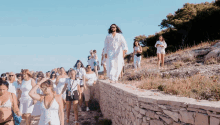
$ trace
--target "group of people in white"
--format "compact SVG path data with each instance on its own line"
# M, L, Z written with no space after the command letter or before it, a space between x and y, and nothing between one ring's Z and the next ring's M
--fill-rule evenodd
M8 73L4 73L1 75L0 86L0 125L10 125L14 124L12 113L12 111L17 115L25 119L26 125L31 125L31 116L40 116L39 125L64 125L64 108L67 114L67 118L66 122L69 123L71 105L73 106L75 121L76 124L78 124L78 111L82 111L83 97L85 98L86 111L90 111L88 103L94 92L94 88L93 86L96 82L98 78L98 74L99 66L98 57L95 50L91 50L88 59L88 64L85 68L83 64L79 59L76 63L73 68L71 68L67 71L62 67L56 68L51 71L46 72L46 76L42 71L38 72L31 72L27 69L21 71L20 73L16 74L12 72ZM104 74L108 80L112 83L117 83L120 75L121 75L124 64L124 57L128 50L127 44L124 38L120 29L116 24L112 24L108 30L109 35L106 36L102 53L101 64L104 70ZM162 60L162 66L164 65L164 61L165 49L168 46L161 35L155 45L157 49L158 61L158 67L160 64L160 60ZM142 49L138 41L134 41L133 45L134 69L140 68L141 57Z

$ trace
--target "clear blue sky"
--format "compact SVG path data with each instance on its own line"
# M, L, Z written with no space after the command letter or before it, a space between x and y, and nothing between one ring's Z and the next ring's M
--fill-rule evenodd
M1 45L0 54L0 73L7 72L20 72L20 69L26 69L45 72L56 67L63 67L67 70L73 66L78 58L83 61L84 65L87 65L87 57L89 54L89 50L96 49L100 60L101 58L101 52L104 46L104 41L107 34L107 30L112 23L116 23L120 27L127 42L129 50L128 53L132 52L132 46L134 37L136 36L145 34L147 36L160 31L160 27L158 26L168 13L174 13L177 9L182 7L184 3L191 3L212 2L212 0L133 0L67 0L63 1L59 0L39 0L35 1L29 0L4 0L0 2L0 47Z

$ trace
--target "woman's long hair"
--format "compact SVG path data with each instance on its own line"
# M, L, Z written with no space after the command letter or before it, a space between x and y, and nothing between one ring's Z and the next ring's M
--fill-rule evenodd
M133 44L133 49L136 45L135 44L135 42L138 42L138 46L140 46L140 44L136 39Z
M74 68L76 68L78 63L80 62L81 64L81 68L84 68L84 66L81 60L77 60L76 65L75 63Z
M51 80L47 80L41 84L40 87L42 88L44 86L51 88L52 92L55 93L54 89L53 88L53 82Z
M111 26L114 25L116 26L116 31L117 33L121 33L122 35L122 32L120 28L115 24L112 24L108 30L108 33L111 34L112 33Z
M162 37L162 41L165 41L163 36L161 35L159 35L158 39L158 41L160 37Z

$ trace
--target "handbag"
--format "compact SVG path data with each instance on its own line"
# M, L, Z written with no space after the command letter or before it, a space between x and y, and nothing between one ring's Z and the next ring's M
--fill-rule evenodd
M78 101L79 98L78 91L76 90L74 91L73 92L74 95L70 94L72 95L70 95L73 100L73 96L75 100L76 98ZM66 93L69 97L68 93L70 92L71 94L71 90L68 89L67 88ZM72 89L72 85L74 81L73 81L70 88ZM77 85L73 88L77 87L78 83Z
M22 118L22 117L15 114L13 110L12 109L12 114L14 121L14 125L20 125ZM12 98L13 100L13 97L11 93ZM14 106L14 103L13 104Z

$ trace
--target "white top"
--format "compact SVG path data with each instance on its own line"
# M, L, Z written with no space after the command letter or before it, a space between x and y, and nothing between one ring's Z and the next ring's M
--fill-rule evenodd
M56 87L56 83L55 85L56 79L52 80L50 79L53 83L53 87L55 90Z
M136 55L138 50L139 52L140 50L140 46L136 46L134 47L135 53Z
M17 89L16 89L18 85L17 82L18 81L13 81L15 82L11 83L8 81L7 81L9 84L8 92L15 93L13 94L17 95L16 92Z
M90 65L93 70L94 68L94 59L92 57L89 61L88 59L88 65Z
M0 105L0 108L11 108L12 106L12 102L11 104L10 97L4 104Z
M62 90L64 87L66 80L66 78L60 78L58 83L56 87L57 93L57 94L61 94Z
M161 51L165 52L165 48L167 48L167 45L165 41L161 42L162 41L157 41L155 45L156 49L157 47L157 52L161 52ZM157 44L164 46L165 47L159 47L161 46L156 47Z
M59 109L59 105L56 100L55 97L51 103L50 107L47 110L45 107L44 102L44 98L40 105L41 113L39 124L40 125L48 125L49 121L51 125L60 125L59 112L58 113Z
M96 53L95 52L94 56L93 56L95 61L98 61L98 57ZM97 59L94 58L97 57Z
M89 86L93 86L93 84L97 79L96 74L94 73L90 74L86 74L85 77L85 78L89 80L85 83Z
M85 69L83 68L78 68L80 69L76 69L76 78L81 79L83 79L83 77L86 73Z
M77 90L77 85L79 85L79 84L78 80L73 80L69 78L66 79L67 89L71 91L71 95L74 95L73 91Z
M29 96L29 92L32 88L31 81L33 79L27 80L29 81L22 80L22 84L20 88L21 92L22 90L21 98L19 99L24 100L31 100L33 99Z

